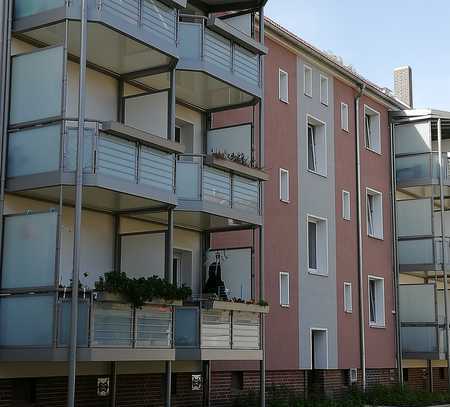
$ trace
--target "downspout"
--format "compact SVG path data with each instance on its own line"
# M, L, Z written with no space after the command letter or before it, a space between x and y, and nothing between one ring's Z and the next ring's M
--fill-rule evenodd
M364 290L362 236L362 218L361 195L361 170L360 147L360 99L364 92L366 85L362 84L358 93L355 97L355 125L356 141L355 145L356 151L356 170L357 204L357 217L358 239L358 246L357 250L358 258L358 284L359 306L359 319L360 351L360 366L362 374L362 388L364 392L366 389L366 365L365 342L365 329L364 306Z
M399 384L403 385L403 377L401 339L401 328L399 300L399 285L400 281L399 276L399 269L397 255L397 246L396 203L396 180L395 157L394 125L390 123L390 134L391 152L390 156L391 172L391 199L392 205L391 209L392 213L392 225L393 247L393 258L394 274L393 278L394 282L394 294L396 315L395 313L396 321L396 343L398 378Z

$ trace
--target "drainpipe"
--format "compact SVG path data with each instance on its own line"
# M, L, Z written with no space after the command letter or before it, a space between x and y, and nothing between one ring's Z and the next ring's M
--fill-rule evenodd
M358 284L359 306L360 350L360 363L362 375L362 387L364 392L366 389L366 365L365 342L365 329L364 306L364 283L363 270L362 225L361 188L361 170L360 147L360 99L365 89L365 84L362 84L358 93L355 97L355 118L356 140L355 146L356 150L356 161L357 213L358 243L358 248L357 252L358 256Z
M447 253L445 239L445 200L443 180L444 170L442 156L442 132L441 119L439 118L437 123L438 153L439 170L440 196L440 215L442 246L442 268L444 280L444 300L445 314L444 321L445 325L446 349L446 353L448 373L450 373L450 344L449 342L450 336L448 310L448 274L446 265L447 263ZM450 374L448 374L448 385L450 390Z
M265 157L265 121L264 82L265 69L264 68L264 57L262 54L260 65L260 77L262 93L259 105L259 164L262 169L264 167ZM265 299L265 283L264 260L264 189L264 183L261 183L261 209L262 225L260 226L259 245L259 251L260 285L259 296L262 301ZM266 403L266 376L265 353L265 325L264 316L262 313L261 318L261 342L262 358L260 362L260 406L265 407ZM262 6L259 12L259 41L263 46L265 41L264 9Z
M399 384L403 385L403 363L402 359L401 336L400 305L399 307L399 286L400 282L399 275L399 269L397 255L397 241L396 208L396 180L395 157L394 125L390 123L390 133L391 153L390 157L391 171L391 198L392 204L391 208L392 214L393 247L394 283L394 292L396 316L396 345L398 377Z
M78 120L77 155L76 178L76 189L75 206L74 229L73 264L72 287L71 316L71 333L69 355L68 401L68 407L75 407L76 370L77 354L77 336L78 314L78 286L80 266L81 232L82 210L83 174L83 151L86 99L86 64L87 42L87 13L86 0L81 0L81 22L80 45L80 62Z

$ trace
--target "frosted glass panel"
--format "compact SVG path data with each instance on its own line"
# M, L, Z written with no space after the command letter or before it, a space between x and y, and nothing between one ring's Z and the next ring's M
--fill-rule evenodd
M8 167L7 169L8 177L14 177L55 171L59 171L60 150L61 124L32 128L15 132L9 134L8 153Z
M396 154L431 152L431 122L424 122L420 123L417 123L401 125L395 127L395 142Z
M251 157L251 148L252 126L251 124L246 124L244 125L236 126L212 130L209 131L207 137L207 143L208 153L220 151L228 153L243 153L249 160Z
M176 320L175 337L175 341L176 347L199 347L198 309L194 308L177 308L175 322Z
M202 25L197 23L180 22L179 25L179 48L180 56L185 58L192 59L199 59L201 55Z
M435 288L433 284L419 284L417 285L400 285L399 290L400 312L400 316L401 322L435 322Z
M12 296L0 298L0 346L52 346L53 336L54 296L50 295L28 295L24 296Z
M176 169L176 191L177 197L183 199L196 200L200 200L200 175L201 165L197 163L190 162L186 162L178 161Z
M20 18L29 16L60 7L64 7L65 3L65 0L29 0L15 0L14 5L14 14L15 18Z
M432 203L431 199L418 199L414 200L397 201L397 220L398 236L423 236L432 234L432 223L431 219L432 215Z
M416 240L406 240L398 242L398 248L399 264L434 264L433 247L433 239L418 239Z
M55 283L55 264L57 229L57 212L44 213L27 215L21 215L5 217L4 230L5 235L3 251L2 282L2 288L13 288L53 286Z
M68 128L65 140L64 151L64 171L76 171L77 150L77 146L78 128ZM84 136L83 167L84 172L89 173L93 173L94 136L94 130L89 128L85 128Z
M438 352L437 327L429 326L431 327L401 327L402 347L402 351L406 353L417 353Z
M11 99L10 124L14 124L28 122L58 116L62 113L63 60L64 55L63 47L53 47L30 53L16 56L12 58L11 87Z
M58 305L59 309L58 314L58 346L68 346L69 344L71 321L71 300L63 300ZM88 343L89 309L89 302L80 300L78 310L78 327L77 340L78 346L86 347Z

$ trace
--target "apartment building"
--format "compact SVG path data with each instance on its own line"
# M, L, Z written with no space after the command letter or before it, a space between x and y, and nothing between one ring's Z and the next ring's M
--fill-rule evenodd
M264 262L257 258L255 245L264 241L261 195L267 176L262 169L264 122L258 124L261 113L245 124L212 127L212 113L250 106L258 112L263 106L264 88L262 60L267 51L264 42L264 26L256 27L255 13L263 14L264 1L92 0L2 1L1 103L2 151L1 206L2 261L0 293L0 406L63 405L101 406L152 405L196 405L211 403L211 361L223 360L264 366L264 315L268 312L262 287ZM238 248L232 241L219 252L210 247L216 233L229 234L237 230L249 230L256 238L247 248ZM146 284L144 292L129 292L136 279ZM230 390L219 384L215 392L219 394Z

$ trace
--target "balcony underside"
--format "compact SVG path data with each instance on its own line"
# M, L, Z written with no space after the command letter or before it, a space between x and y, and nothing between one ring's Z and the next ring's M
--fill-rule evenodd
M125 182L115 178L102 175L85 175L83 181L83 207L90 209L113 212L129 211L158 208L169 205L176 205L176 200L174 193L140 185ZM7 180L7 192L14 193L27 197L57 203L59 202L61 185L59 176L59 172L54 172L30 176L18 177ZM63 204L72 206L75 202L75 173L64 173L62 180L62 192Z
M220 360L224 361L241 360L262 360L262 350L247 350L213 349L176 349L176 360L190 361L201 360Z
M87 62L91 65L117 76L131 74L144 71L149 71L154 68L167 67L175 61L175 49L170 49L171 55L159 50L165 50L163 44L159 44L157 49L153 48L148 40L141 42L121 33L114 28L109 27L102 22L89 22L88 27ZM65 23L60 21L50 25L28 31L16 30L15 35L24 40L40 46L52 46L64 43L65 33ZM76 60L80 55L80 47L79 43L81 23L76 21L70 21L68 29L68 53Z
M261 225L262 221L260 216L255 216L231 209L200 202L190 203L190 210L187 210L187 206L183 204L183 201L179 201L174 213L174 226L202 231L215 231L222 230L245 229L253 228L256 225ZM167 224L167 216L164 212L158 213L154 213L140 213L135 215L129 214L133 217L142 220Z
M203 4L206 8L207 6L210 11L222 11L246 9L260 8L264 6L267 2L267 0L199 0L195 3Z

